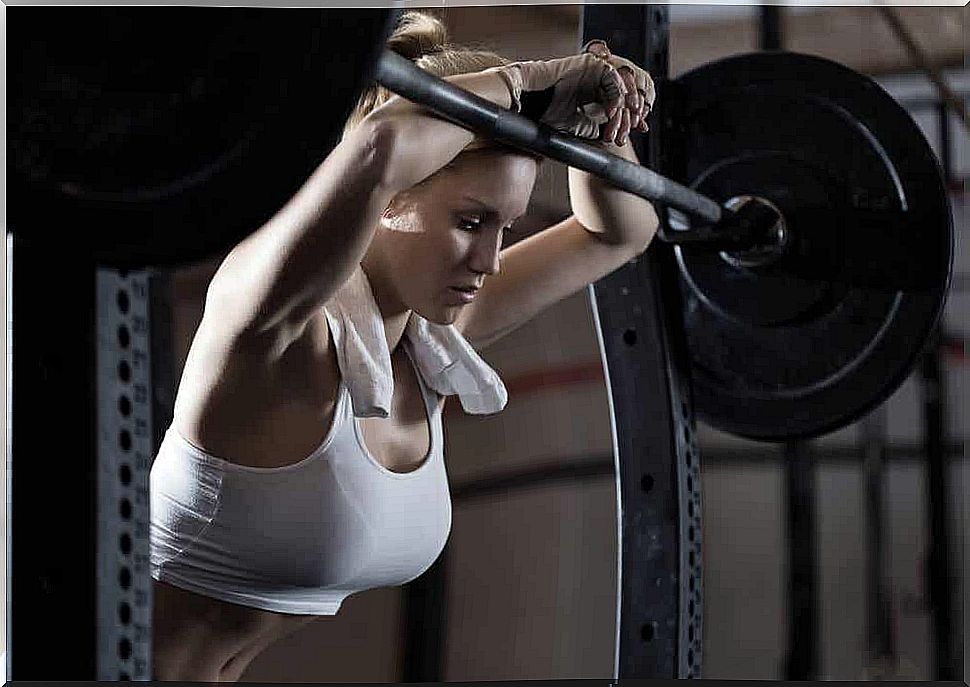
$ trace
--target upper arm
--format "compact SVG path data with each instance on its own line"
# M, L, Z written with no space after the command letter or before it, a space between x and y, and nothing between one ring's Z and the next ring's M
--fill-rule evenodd
M483 348L522 325L547 307L567 297L612 272L642 252L643 248L605 242L598 234L586 230L573 216L501 251L501 272L488 278L475 300L462 311L454 324L475 348Z
M335 292L359 265L390 196L382 176L390 144L380 131L364 127L337 146L292 198L271 219L234 247L221 264L209 285L206 298L206 311L213 316L214 325L225 330L228 336L276 337L284 329L304 326L309 317Z

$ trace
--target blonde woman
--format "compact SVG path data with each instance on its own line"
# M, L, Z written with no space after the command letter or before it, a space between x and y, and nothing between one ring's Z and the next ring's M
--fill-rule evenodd
M422 574L440 554L450 530L451 507L442 453L442 410L446 396L457 395L468 413L497 413L507 400L502 382L477 351L643 252L655 233L657 219L651 205L574 169L568 176L573 216L502 250L503 233L525 212L540 160L480 138L376 86L362 96L340 142L286 207L228 254L209 285L203 317L185 365L171 425L152 468L152 574L155 580L153 679L236 682L253 658L275 641L317 618L335 615L346 596L365 589L402 584ZM635 161L627 134L644 129L654 90L648 74L596 41L575 57L512 64L495 54L448 45L443 24L428 15L405 14L388 44L417 65L505 108L520 109L557 128L598 142Z

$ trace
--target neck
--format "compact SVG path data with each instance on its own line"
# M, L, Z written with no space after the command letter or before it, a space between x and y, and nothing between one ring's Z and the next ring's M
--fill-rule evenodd
M381 276L381 272L372 265L365 259L361 264L370 286L382 318L385 336L389 352L394 352L403 336L412 311L404 306L393 294L387 283Z

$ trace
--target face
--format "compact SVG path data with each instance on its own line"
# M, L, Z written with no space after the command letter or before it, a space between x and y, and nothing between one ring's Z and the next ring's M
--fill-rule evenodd
M487 278L499 272L499 256L504 234L516 220L524 214L536 179L537 163L533 158L506 151L485 149L462 153L448 166L417 186L398 196L384 214L368 254L368 276L383 305L400 310L413 310L433 323L450 324L475 297L474 287L481 287Z

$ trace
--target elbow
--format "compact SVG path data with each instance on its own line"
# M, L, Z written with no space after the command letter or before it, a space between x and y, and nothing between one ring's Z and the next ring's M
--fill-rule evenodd
M380 188L388 193L393 194L401 190L399 181L400 176L397 151L399 150L400 130L391 117L375 116L367 116L354 133L360 137L359 142L362 168L375 188Z

